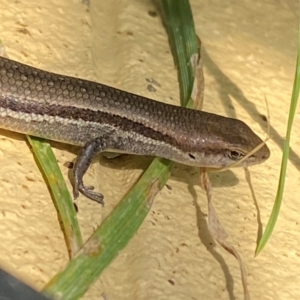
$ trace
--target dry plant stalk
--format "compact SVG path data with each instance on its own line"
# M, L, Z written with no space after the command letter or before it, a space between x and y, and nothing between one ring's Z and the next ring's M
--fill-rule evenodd
M241 257L238 252L231 244L226 241L228 235L225 230L218 218L212 202L212 187L208 175L206 168L200 168L200 181L201 185L206 192L207 196L208 206L208 228L214 240L215 240L227 251L234 256L238 260L240 267L242 282L244 293L244 300L250 300L247 281L247 275L246 270ZM201 46L201 42L198 36L198 47L199 51L197 56L192 57L191 62L194 67L194 78L195 78L191 97L194 101L194 109L202 110L203 106L204 90L204 78L203 69L200 50ZM243 158L235 163L234 166L238 165L240 162L244 160L262 147L265 143L262 143L254 149Z
M226 241L228 235L218 218L212 202L212 186L205 168L200 168L200 181L203 188L206 191L208 204L208 228L214 240L215 240L228 252L234 256L238 260L240 267L242 281L244 292L244 300L250 300L250 296L249 294L247 280L247 275L245 267L241 257L238 252L231 244Z

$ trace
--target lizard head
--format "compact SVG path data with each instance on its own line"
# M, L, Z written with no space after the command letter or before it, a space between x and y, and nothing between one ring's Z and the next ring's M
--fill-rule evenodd
M217 120L215 119L215 115L211 115L206 121L204 135L203 132L203 122L201 125L201 132L196 138L196 134L192 139L191 150L186 152L189 157L189 164L191 165L217 169L231 167L231 165L242 167L249 166L262 163L270 157L270 151L267 145L252 131L250 127L240 120L217 116ZM248 153L252 153L240 163L237 162L244 158ZM260 145L262 146L258 149L254 149Z

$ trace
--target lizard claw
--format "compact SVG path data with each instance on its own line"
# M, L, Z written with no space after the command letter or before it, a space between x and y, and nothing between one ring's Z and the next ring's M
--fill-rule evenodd
M103 199L104 199L104 196L100 193L92 191L94 190L94 187L92 186L84 186L84 184L83 183L79 183L77 186L77 188L74 188L74 196L75 200L79 195L79 192L83 195L92 200L97 202L98 203L103 205L103 207L105 203ZM77 191L77 195L76 193ZM76 184L75 185L76 187Z

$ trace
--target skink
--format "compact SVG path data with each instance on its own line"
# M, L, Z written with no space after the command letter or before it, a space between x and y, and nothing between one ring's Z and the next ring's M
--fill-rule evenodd
M220 168L228 166L248 153L263 141L242 121L206 112L184 108L159 102L102 84L52 73L37 69L6 58L0 58L0 128L83 147L77 158L73 169L74 177L74 194L76 198L81 193L87 197L103 204L103 195L94 191L84 185L83 178L94 156L98 153L104 151L122 152L139 155L146 155L162 157L187 165L201 167ZM248 166L260 163L266 160L270 155L269 148L265 145L244 161L240 166Z

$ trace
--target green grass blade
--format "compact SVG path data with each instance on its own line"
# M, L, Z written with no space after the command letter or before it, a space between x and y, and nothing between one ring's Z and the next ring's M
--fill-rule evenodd
M35 157L46 181L52 194L53 200L58 212L58 214L67 245L70 252L70 257L73 257L81 247L83 243L79 226L73 202L62 175L56 159L49 143L41 139L33 137L27 136L27 139L31 146Z
M47 295L54 298L58 295L64 300L79 299L86 291L91 283L97 279L102 272L127 244L137 231L148 213L155 196L164 185L169 177L169 171L172 163L166 160L155 159L139 181L125 198L119 204L95 232L75 258L71 260L66 269L52 280L44 290Z
M188 102L190 98L193 85L192 84L194 77L194 71L191 65L191 59L192 55L198 54L198 44L189 1L181 1L163 0L162 4L165 16L165 25L168 33L169 39L175 62L177 66L179 75L179 81L181 96L180 98L182 106L189 106Z
M282 202L285 182L287 166L289 156L290 140L292 127L294 118L296 111L299 96L300 82L300 19L299 24L298 48L297 61L293 89L290 106L288 122L286 134L286 138L284 146L282 159L281 166L280 175L276 197L272 211L272 212L265 230L257 246L255 254L256 256L260 253L267 243L272 234L276 224L280 210Z
M66 266L65 270L55 276L44 289L45 294L53 298L58 295L63 299L79 299L115 257L128 243L137 231L150 210L152 202L155 196L165 184L170 174L171 162L163 159L156 158L138 182L124 198L114 210L95 232L74 259ZM193 70L190 61L192 55L198 54L198 46L194 28L192 15L188 0L180 1L166 1L162 1L166 18L165 22L176 63L179 69L179 80L181 89L181 103L187 104L192 89L193 81Z
M74 208L71 197L67 188L56 159L49 144L41 139L27 136L28 141L32 147L33 153L40 166L42 173L47 182L52 195L53 200L57 209L59 218L61 221L61 225L69 252L71 258L76 253L83 244L75 209ZM0 39L0 52L2 56L8 57L4 45Z

